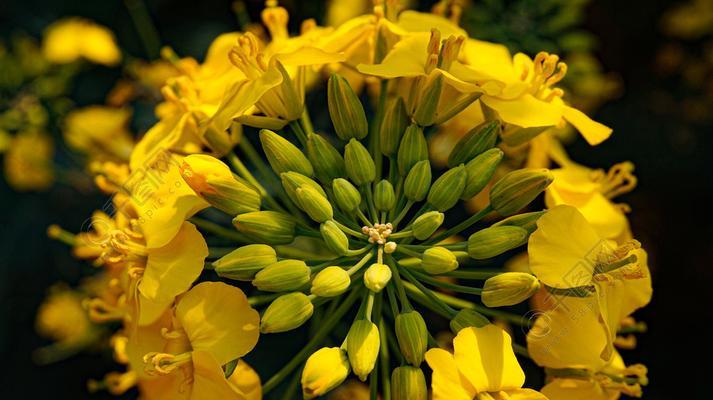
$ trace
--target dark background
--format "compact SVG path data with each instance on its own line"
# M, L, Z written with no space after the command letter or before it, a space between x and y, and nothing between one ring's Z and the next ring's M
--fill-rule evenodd
M707 329L711 307L713 236L709 207L713 202L713 180L710 175L713 146L713 130L710 122L692 122L676 107L696 90L676 79L659 73L655 65L655 56L667 39L659 31L661 15L674 1L594 1L588 8L585 26L601 40L596 53L607 70L619 73L625 85L622 96L605 104L594 117L615 129L613 137L595 149L580 141L571 148L573 158L587 165L602 167L627 159L635 162L639 185L635 191L621 199L632 206L631 221L635 235L649 252L654 282L654 301L635 316L648 323L649 333L639 336L639 348L623 353L628 362L642 362L649 367L650 384L644 391L644 399L706 398L703 391L711 366L704 349L709 348ZM37 368L30 359L31 350L48 343L34 333L34 315L47 287L58 281L76 282L87 269L71 258L67 248L46 238L46 225L56 222L71 231L78 231L91 212L105 202L100 196L81 196L73 189L57 185L47 193L16 194L0 179L0 366L0 392L3 398L90 398L84 389L87 377L99 378L114 367L106 354L81 355L51 366ZM111 28L127 53L144 56L123 1L77 1L1 0L0 5L0 35L4 38L18 29L38 37L46 25L61 16L83 15ZM148 5L164 43L173 47L179 54L201 57L214 35L238 28L229 1L147 0ZM77 81L73 96L80 105L102 102L118 73L113 70L98 68L91 79ZM292 21L323 15L324 7L320 2L303 1L298 8L286 1ZM262 2L247 1L250 11L256 16ZM112 398L104 392L91 398ZM703 46L694 42L687 46Z

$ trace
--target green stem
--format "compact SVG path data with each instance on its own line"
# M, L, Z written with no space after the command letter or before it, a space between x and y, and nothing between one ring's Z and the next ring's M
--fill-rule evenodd
M348 227L336 220L332 219L332 223L333 221L343 232L351 235L357 238L361 239L365 239L367 237L362 233L354 230Z
M347 271L350 276L352 276L364 266L373 256L373 252L368 252L362 259L349 269Z
M456 270L443 274L442 276L464 279L477 280L486 280L490 278L498 275L504 273L503 271L484 271L462 270Z
M357 214L358 216L366 226L372 227L373 225L371 224L373 224L364 214L360 208L357 208Z
M382 391L382 400L391 400L390 378L389 374L390 366L390 358L388 346L388 340L386 331L386 327L383 318L379 322L380 344L380 349L379 358L381 375Z
M330 332L354 303L359 296L361 292L360 288L354 287L341 305L332 314L327 317L323 324L300 352L279 371L268 380L263 387L263 394L265 395L271 391L296 368L303 362L316 347Z
M442 247L450 250L463 251L467 249L467 242L461 242L457 243L439 244L438 243L438 247ZM405 247L411 250L420 251L424 251L428 249L433 247L433 245L419 245L403 244L399 244L397 248L400 247Z
M378 221L378 214L377 214L373 199L373 191L372 186L369 182L368 184L362 185L362 190L366 193L366 197L367 205L369 209L370 216L374 221Z
M248 181L251 185L257 189L263 199L264 199L267 206L276 211L287 212L269 193L262 184L260 184L241 160L233 153L229 153L227 157L229 162L241 177Z
M206 220L198 217L193 217L188 220L198 227L206 231L225 238L241 243L250 243L251 241L248 237L241 233L224 227L211 221Z
M436 296L433 291L427 288L417 279L405 268L400 268L400 270L412 284L416 286L427 298L433 302L439 307L443 309L449 316L449 318L453 318L457 312L447 304Z
M160 54L160 49L161 43L158 32L149 14L145 4L142 0L125 0L124 2L130 15L149 60L154 60L158 58Z
M392 223L395 229L397 227L399 222L404 218L414 203L412 200L408 200L405 206L401 210L399 214L397 216L392 222Z
M269 294L259 295L248 297L248 301L249 305L253 306L253 307L268 303L269 303L281 295L280 293L276 293L272 294Z
M409 301L398 268L393 257L390 256L386 258L387 263L391 269L392 274L392 278L395 284L401 305L402 312L407 312L413 309Z
M392 239L405 238L413 236L413 231L409 229L410 230L406 230L400 231L390 235L389 238Z
M422 258L422 253L415 251L411 250L405 246L401 245L397 245L396 250L397 252L402 253L408 256L418 258Z
M439 234L425 242L425 244L431 244L440 242L442 240L450 237L465 230L480 220L488 214L493 211L492 205L488 205L487 207L475 214L470 217L454 227L447 230Z
M301 144L303 148L306 148L307 144L308 136L303 129L299 121L295 120L296 121L291 121L290 120L289 125L291 129Z
M477 288L466 286L454 284L436 279L425 274L420 273L416 271L411 272L420 280L428 283L434 286L443 288L462 293L474 294L479 295L482 293L482 288Z

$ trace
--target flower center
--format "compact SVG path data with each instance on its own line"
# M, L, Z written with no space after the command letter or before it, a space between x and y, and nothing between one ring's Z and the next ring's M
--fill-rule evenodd
M365 226L362 227L362 232L369 237L368 238L369 243L375 243L380 245L384 245L386 243L386 239L393 233L393 225L390 223L381 224L377 223L372 226L373 227Z

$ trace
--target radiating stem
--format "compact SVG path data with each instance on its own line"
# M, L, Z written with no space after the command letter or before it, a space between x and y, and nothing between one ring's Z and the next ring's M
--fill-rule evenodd
M460 285L454 284L436 279L427 275L427 274L420 273L417 271L412 271L413 274L420 280L428 283L434 286L443 288L462 293L474 294L479 295L482 293L482 288L478 288Z
M268 380L263 387L263 394L265 395L271 391L309 356L314 350L319 343L321 343L343 316L351 307L362 292L361 287L353 287L350 293L345 299L343 303L330 315L325 319L324 323L299 353L279 371Z
M442 240L452 236L461 232L468 228L480 220L488 214L493 211L492 206L488 205L487 207L475 214L470 217L454 227L447 230L439 234L423 243L428 244L436 243Z
M206 220L198 217L192 217L189 221L205 231L209 232L222 237L233 240L240 243L250 243L251 241L248 237L241 233L224 227L211 221Z

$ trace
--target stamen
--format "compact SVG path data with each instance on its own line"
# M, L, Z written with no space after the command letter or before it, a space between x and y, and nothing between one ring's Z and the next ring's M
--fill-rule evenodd
M444 41L441 49L441 53L439 67L445 70L449 70L452 64L458 57L463 44L465 41L465 36L460 36L456 37L451 35L447 40Z
M190 363L192 360L192 356L191 352L187 352L177 355L165 353L151 352L144 355L143 360L146 373L150 375L167 375L172 373L177 370L181 366Z
M613 165L605 176L602 170L595 171L593 174L593 180L601 184L600 191L603 195L610 199L611 199L631 191L637 186L637 179L635 175L633 175L634 168L634 164L628 161Z
M277 2L273 2L274 6L269 6L262 11L261 15L263 23L268 29L273 40L283 40L288 38L289 36L287 28L289 17L287 10L285 8L277 6Z
M249 79L258 79L267 69L267 65L265 61L264 56L259 50L258 40L252 33L248 32L240 36L237 41L237 45L232 47L228 55L231 63L241 70Z
M88 311L88 315L91 320L96 323L102 323L123 320L125 316L124 310L108 303L102 299L98 298L93 298L91 299L87 299L83 301L83 307Z

